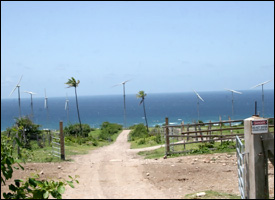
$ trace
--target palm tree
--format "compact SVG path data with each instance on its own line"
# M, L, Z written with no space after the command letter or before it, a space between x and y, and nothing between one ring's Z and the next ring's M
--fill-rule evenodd
M78 103L78 101L76 87L78 86L80 82L79 79L77 82L73 77L66 82L68 83L64 83L68 85L68 88L73 87L75 88L76 103L78 115L78 117L80 125L81 135L83 135L81 122L80 117Z
M141 98L140 104L139 105L143 103L144 114L146 123L147 131L149 132L147 120L145 108L145 97L147 94L143 91L139 91L139 92L136 96L137 98Z

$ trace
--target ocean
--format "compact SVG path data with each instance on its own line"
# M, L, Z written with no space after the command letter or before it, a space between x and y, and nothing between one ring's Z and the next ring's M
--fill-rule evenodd
M161 125L165 123L165 118L168 117L171 124L180 124L183 120L185 124L200 120L204 122L213 121L219 121L220 116L222 120L228 120L229 115L233 119L244 119L252 116L255 112L255 100L257 104L258 115L262 116L262 94L261 90L248 90L246 91L240 91L244 94L234 94L234 114L232 117L232 93L228 91L204 92L199 92L199 95L205 100L199 102L199 117L197 107L197 95L193 92L177 93L147 94L145 101L146 112L149 126ZM78 96L80 115L82 124L88 124L92 127L99 128L102 123L106 121L113 123L124 124L124 117L123 94L119 95L85 96ZM78 119L76 107L75 96L69 97L69 115L65 109L65 103L66 97L48 97L48 115L44 105L44 98L37 98L33 95L33 109L34 113L33 118L34 123L41 125L41 129L49 128L50 129L59 129L59 121L63 121L65 127L69 123L78 123ZM139 105L140 99L137 99L135 94L126 94L126 127L140 123L145 123L144 114L142 105ZM1 131L12 126L19 115L18 98L11 99L1 99ZM264 90L264 117L274 117L274 90ZM31 115L31 105L30 98L21 98L21 112L23 116Z

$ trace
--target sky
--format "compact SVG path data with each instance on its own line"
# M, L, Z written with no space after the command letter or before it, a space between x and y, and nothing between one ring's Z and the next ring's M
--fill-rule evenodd
M10 95L23 74L20 84L21 98L29 98L29 94L23 92L30 91L37 93L36 97L44 97L45 88L49 97L74 96L74 89L66 87L66 83L71 76L80 81L77 91L79 96L94 95L110 95L123 93L122 85L113 86L127 80L126 87L126 94L137 94L141 89L147 93L162 93L202 91L221 91L226 88L236 90L247 90L260 83L270 80L263 89L274 89L274 1L268 1L216 1L203 2L173 1L123 1L119 2L111 1L25 1L1 1L1 98L17 98L17 91ZM255 90L262 88L258 86Z

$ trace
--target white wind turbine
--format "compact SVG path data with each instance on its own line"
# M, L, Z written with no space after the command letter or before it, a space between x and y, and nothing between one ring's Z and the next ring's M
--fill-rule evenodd
M68 97L66 94L67 97L65 103L65 109L67 112L67 124L69 121L69 102Z
M120 85L123 85L123 90L124 104L124 128L126 128L126 108L125 93L125 83L131 80L127 80L123 82L115 85L113 87Z
M36 93L28 91L25 91L25 93L29 93L31 96L31 109L32 113L31 111L31 117L33 117L33 106L32 95L35 95Z
M203 102L205 101L201 98L203 97L199 97L201 96L194 90L193 90L197 96L197 104L198 118L198 122L199 120L199 100L203 101Z
M18 89L18 96L19 110L19 118L21 118L21 112L20 97L20 85L19 85L21 81L23 75L22 75L19 81L15 87L12 91L9 96L11 96L11 95L16 89L17 87Z
M233 93L242 94L242 93L234 90L228 89L224 89L231 92L232 92L232 118L233 120L234 112L234 100Z
M259 86L262 86L262 117L264 117L264 94L263 85L271 81L271 80L267 81L266 81L257 85L250 88L250 89L255 88Z
M48 113L48 98L46 94L46 89L44 89L45 93L44 107L47 111L47 121L49 116Z

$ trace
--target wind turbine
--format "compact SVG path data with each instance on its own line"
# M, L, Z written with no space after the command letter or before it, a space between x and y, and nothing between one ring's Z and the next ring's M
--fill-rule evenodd
M259 86L262 86L262 117L264 117L264 94L263 85L271 81L271 80L267 81L266 81L257 85L250 88L250 89L255 88Z
M123 85L123 89L124 103L124 128L126 128L126 109L125 94L125 83L131 80L127 80L123 82L113 86L114 87L119 85Z
M37 94L29 91L25 91L25 93L29 93L31 96L31 108L32 114L31 112L31 117L33 117L33 106L32 95L33 95Z
M232 118L233 120L234 112L234 106L233 103L234 105L234 100L233 93L242 94L242 93L234 90L228 89L224 89L231 92L232 92Z
M205 101L201 98L203 97L199 97L201 96L194 90L193 90L197 96L197 104L198 118L198 122L199 120L199 100L203 101L203 102Z
M67 124L69 121L69 102L68 97L66 94L67 97L65 103L65 109L67 112Z
M47 109L47 119L48 121L48 116L49 118L48 113L48 97L46 95L46 89L44 89L45 93L45 99L44 104L44 108Z
M16 89L17 87L18 89L18 96L19 110L19 118L21 118L21 112L20 97L20 85L19 85L21 81L23 75L22 75L19 81L15 87L12 91L9 96L11 96L11 95Z

